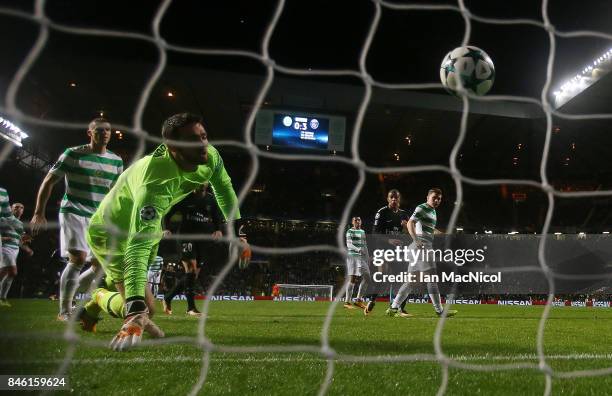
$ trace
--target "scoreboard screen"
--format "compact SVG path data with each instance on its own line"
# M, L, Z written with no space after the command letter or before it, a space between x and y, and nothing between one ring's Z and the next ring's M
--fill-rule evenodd
M279 146L286 146L298 148L310 148L327 150L329 135L329 120L324 118L290 115L277 112L274 116L274 121L272 133L272 144Z
M345 117L307 113L301 113L290 111L279 111L264 109L259 112L256 119L255 132L255 143L258 144L299 149L312 149L322 151L344 151L345 129Z

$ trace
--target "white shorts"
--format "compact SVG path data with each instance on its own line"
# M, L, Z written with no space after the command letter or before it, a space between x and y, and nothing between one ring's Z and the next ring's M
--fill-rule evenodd
M15 266L17 265L17 258L19 251L19 249L14 249L8 248L6 246L2 247L2 259L0 264L0 268Z
M346 261L347 269L347 276L357 276L370 275L370 272L367 261L363 258L359 256L348 256Z
M408 268L408 272L422 272L437 268L434 261L418 260L414 264L413 266L410 262ZM424 250L433 248L431 244L424 243ZM409 249L415 249L416 247L414 242L409 245Z
M75 250L82 251L87 253L87 261L90 261L91 257L91 251L86 240L86 235L90 220L88 218L70 213L59 213L60 233L60 247L62 257L68 257L69 255L68 250Z
M147 274L147 282L148 282L152 292L153 296L156 296L158 292L161 278L161 270L159 271L148 271Z

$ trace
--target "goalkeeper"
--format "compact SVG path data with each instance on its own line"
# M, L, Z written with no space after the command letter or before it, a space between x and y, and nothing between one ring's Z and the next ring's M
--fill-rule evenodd
M200 117L186 113L170 116L162 126L163 143L152 153L135 162L121 175L116 184L106 196L92 217L87 235L87 239L92 251L103 267L107 276L114 284L125 302L124 311L125 318L122 327L109 345L114 350L124 350L140 342L143 329L157 328L149 318L149 311L145 302L145 292L147 280L147 267L155 258L158 244L162 237L162 219L172 207L205 182L210 182L219 206L226 220L232 212L235 219L241 218L237 206L237 198L219 152L208 143L207 135ZM157 336L163 336L163 332L159 331Z

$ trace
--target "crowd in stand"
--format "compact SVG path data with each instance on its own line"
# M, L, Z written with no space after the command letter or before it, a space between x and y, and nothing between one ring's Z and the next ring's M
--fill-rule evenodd
M279 283L294 284L329 285L340 286L344 279L344 266L342 257L333 253L324 251L295 254L265 255L255 253L251 264L246 268L242 269L235 265L222 280L215 293L217 295L233 295L240 296L271 295L272 286ZM24 255L19 257L20 272L10 294L15 297L23 297L54 298L57 291L59 275L65 264L57 251L57 240L53 233L49 232L46 238L36 238L32 245L37 254L31 257ZM336 225L327 223L262 220L249 221L250 228L249 241L254 245L270 247L279 246L300 246L316 244L332 245L336 243ZM215 257L214 262L205 264L199 276L199 291L203 293L207 291L228 259L228 245L219 244ZM546 294L462 294L456 298L478 300L547 300ZM582 301L589 299L601 301L612 301L611 289L604 288L593 294L577 294L557 295L556 298L561 301L569 300ZM171 243L167 243L160 251L166 263L177 261L178 257L175 246ZM424 295L414 294L410 298L422 298Z

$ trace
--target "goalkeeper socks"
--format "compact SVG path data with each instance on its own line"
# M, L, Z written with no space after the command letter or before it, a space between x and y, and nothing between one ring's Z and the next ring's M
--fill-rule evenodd
M359 286L357 294L357 299L359 300L363 299L366 289L367 291L368 284L368 280L367 276L362 276Z
M103 288L99 288L93 292L92 301L96 303L98 307L98 312L95 312L94 304L88 303L86 307L87 312L93 314L94 312L96 316L100 309L106 312L113 317L124 318L126 314L124 301L120 293L116 292L112 292Z
M345 301L346 303L350 303L354 289L355 283L351 282L349 282L347 288L345 297Z
M102 309L98 303L98 293L102 293L108 291L105 289L100 289L93 290L92 295L90 301L84 305L84 309L89 316L93 318L97 318L99 314Z
M0 283L0 299L4 300L6 299L11 286L13 281L14 277L11 276L7 274L2 280Z
M193 290L195 282L195 273L191 272L185 274L185 294L187 301L188 306L187 311L194 311L196 310L194 298L194 290Z
M68 314L71 312L72 302L77 288L80 271L80 267L71 262L68 262L61 275L59 289L60 287L60 314Z
M405 282L400 288L391 305L391 308L396 309L400 308L400 306L407 298L410 293L411 286L411 282Z
M441 300L438 286L437 282L428 282L427 285L428 293L432 303L436 312L437 313L441 313L443 310L441 303Z
M95 266L90 266L87 270L83 271L79 276L78 281L78 287L77 291L81 293L88 292L92 286L92 282L95 280L97 274L94 270Z

